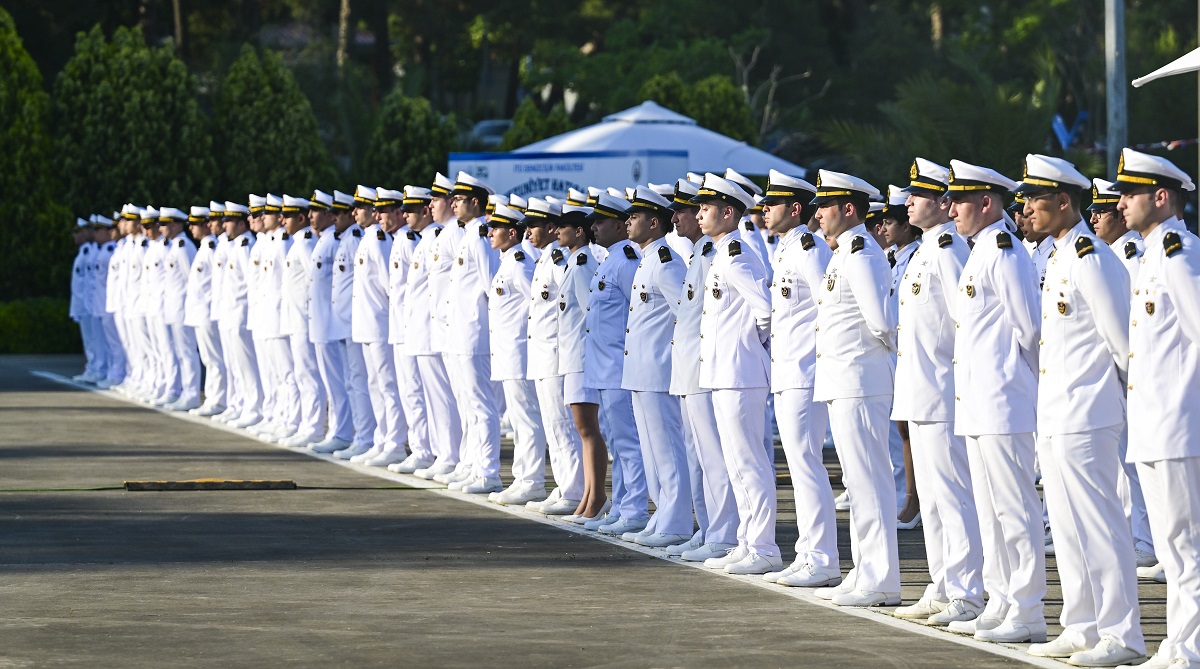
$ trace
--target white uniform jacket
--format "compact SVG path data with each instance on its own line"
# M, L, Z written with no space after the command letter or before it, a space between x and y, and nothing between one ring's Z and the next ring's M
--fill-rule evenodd
M824 275L833 253L822 235L812 233L802 225L782 235L777 243L773 259L774 272L771 287L772 312L771 343L771 390L776 393L791 389L812 388L815 382L817 299L824 285Z
M521 245L516 245L501 255L498 269L492 280L487 298L491 365L491 378L497 381L526 379L528 363L528 335L531 286L536 261L529 256Z
M678 297L687 269L684 259L673 252L665 239L657 239L641 249L641 259L633 276L632 295L628 315L621 387L628 390L667 393L671 383L672 342L677 311L680 305Z
M956 233L954 223L948 222L923 231L921 245L912 256L898 286L897 365L891 418L898 421L949 422L954 420L954 348L956 328L949 309L956 299L960 275L971 251L966 241Z
M1145 239L1145 251L1134 289L1130 320L1130 347L1128 387L1130 440L1127 461L1146 462L1200 456L1200 412L1194 409L1196 398L1200 396L1200 239L1190 233L1178 218L1171 218L1157 226Z
M699 385L707 390L730 389L770 388L770 357L768 352L771 301L766 268L757 255L743 244L741 230L736 228L715 243L714 257L706 278L701 319ZM755 231L753 237L762 241Z
M840 234L826 270L823 289L818 288L815 400L821 401L893 394L896 337L894 314L886 305L891 288L890 266L883 251L867 231L865 225L860 224Z
M609 246L605 260L601 262L589 286L590 291L586 311L586 327L589 343L585 351L584 386L596 389L621 389L625 352L625 337L634 275L641 257L635 245L626 239Z
M1039 335L1041 320L1038 277L1032 260L1001 220L988 226L974 236L972 250L961 275L952 313L958 326L955 339L955 434L967 436L1013 434L1036 431Z

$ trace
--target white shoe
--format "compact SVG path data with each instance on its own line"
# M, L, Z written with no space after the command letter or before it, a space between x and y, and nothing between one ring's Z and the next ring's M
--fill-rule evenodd
M415 454L411 454L401 462L388 465L387 469L391 472L405 474L414 474L417 470L427 468L433 465L435 461L431 458L424 458Z
M966 635L973 636L980 631L994 629L1003 624L1003 619L992 617L983 617L982 614L974 619L963 621L956 621L948 624L948 630L955 633Z
M259 437L274 431L278 427L271 419L266 419L246 428L247 432L257 437Z
M385 467L402 462L407 458L405 446L399 445L389 450L385 450L374 457L363 461L364 465L376 467Z
M1158 559L1154 554L1135 548L1136 565L1138 568L1149 567L1158 564Z
M913 530L921 524L921 515L919 511L910 521L906 522L897 521L897 530Z
M1071 657L1074 654L1082 651L1091 650L1087 645L1075 643L1064 635L1063 634L1051 641L1044 643L1035 643L1030 645L1026 652L1030 655L1041 657L1054 658L1058 659Z
M656 532L652 534L639 536L634 539L635 543L644 546L658 548L664 548L689 541L691 537L689 535Z
M737 544L715 543L706 543L697 548L685 551L678 556L684 561L689 562L706 562L711 559L723 558L728 555L730 551L736 548Z
M368 450L357 454L349 458L352 463L362 463L383 453L385 447L382 445L377 445L373 444Z
M438 483L445 485L471 477L472 468L464 463L461 462L449 471L434 476L432 480Z
M850 510L849 493L845 491L835 498L835 510L840 511L846 511Z
M844 579L841 583L835 586L824 587L816 589L813 594L819 599L830 600L837 596L850 593L854 591L853 580L849 579Z
M552 504L560 500L562 497L560 488L555 487L544 500L536 500L528 502L524 505L527 510L541 513L541 507L547 504Z
M769 572L762 575L762 579L767 582L776 583L780 577L789 575L804 567L807 564L798 556L795 560L786 567L781 570Z
M305 448L316 443L320 440L321 435L317 433L299 433L279 442L283 446L293 448Z
M351 446L351 442L338 438L334 437L309 445L309 449L316 453L327 454L331 454L345 449Z
M698 530L685 542L668 546L664 548L664 553L669 556L680 557L683 552L696 549L700 547L704 544L704 539L703 532Z
M433 480L438 476L454 471L455 466L448 463L436 464L436 463L424 468L418 469L413 472L413 476L426 480Z
M942 602L925 598L921 598L917 603L911 605L898 607L893 613L894 617L905 619L924 620L935 614L945 610L949 602Z
M774 582L780 585L794 587L818 588L836 586L840 584L842 579L839 567L818 568L810 564L806 564L791 572L777 577Z
M604 534L620 536L628 532L638 532L645 528L649 521L648 516L647 518L631 519L622 518L615 523L599 527L597 531Z
M198 409L194 410L194 415L202 417L209 417L221 414L226 410L226 407L222 405L202 405Z
M482 477L477 477L470 483L462 487L461 492L468 494L481 494L501 491L504 489L500 477L492 477L488 478Z
M586 521L583 525L584 529L591 531L597 531L600 527L614 523L619 521L619 515L610 510L610 511L594 519Z
M258 414L252 413L250 414L241 416L239 419L234 422L228 423L231 427L243 429L248 428L262 422L262 418Z
M500 505L524 505L531 501L543 500L548 496L544 484L529 482L515 482L507 488L495 494L495 499L488 499Z
M1045 622L1015 623L1006 621L997 627L989 630L978 630L974 636L975 640L1003 643L1022 643L1026 642L1043 643L1047 638Z
M475 482L476 478L472 473L464 477L456 477L448 481L447 486L448 490L460 490L469 485Z
M372 448L372 444L353 444L343 449L337 451L333 453L334 457L341 460L350 461L353 457L366 452Z
M653 534L657 531L648 524L645 528L637 531L631 531L623 533L620 538L624 541L634 543L639 538Z
M737 575L761 575L771 571L782 569L782 560L780 556L769 556L756 553L749 553L746 557L736 562L726 565L723 570L727 573Z
M224 423L231 423L240 418L240 413L232 407L228 407L221 412L210 417L213 421Z
M576 499L570 499L560 497L553 501L548 500L539 505L536 509L538 512L548 516L564 516L573 514L578 507L582 500Z
M749 554L749 550L739 545L736 545L726 550L724 555L719 557L715 557L704 560L703 567L710 569L718 569L723 570L726 566L741 561Z
M1072 654L1065 662L1074 666L1093 667L1111 667L1126 664L1138 664L1145 661L1145 655L1124 646L1113 636L1103 635L1097 647Z
M183 400L181 399L165 406L164 408L174 411L187 412L197 409L201 406L199 399Z
M926 620L926 624L933 626L946 626L955 622L973 621L981 615L983 607L961 599L955 599L950 602L943 611L932 615Z
M1138 578L1149 580L1158 580L1158 576L1165 573L1163 567L1158 562L1153 565L1144 567L1139 567L1136 569Z
M1175 669L1175 665L1172 665L1172 659L1164 653L1160 651L1143 663L1135 661L1125 665L1120 665L1119 669L1131 669L1136 666L1140 669Z
M858 607L893 606L898 605L901 600L899 592L890 593L856 590L835 595L830 601L834 604L839 606Z

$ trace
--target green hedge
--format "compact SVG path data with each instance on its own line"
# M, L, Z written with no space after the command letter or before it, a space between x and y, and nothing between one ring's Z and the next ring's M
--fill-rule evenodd
M0 354L52 354L81 353L82 345L78 325L68 317L68 300L59 298L32 298L0 303Z

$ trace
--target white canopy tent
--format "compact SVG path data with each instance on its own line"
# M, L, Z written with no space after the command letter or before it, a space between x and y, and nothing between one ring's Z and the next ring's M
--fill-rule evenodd
M1140 78L1133 80L1132 86L1139 87L1154 80L1173 75L1194 72L1200 70L1200 47L1174 61Z
M539 154L608 151L687 151L687 170L698 173L721 172L730 167L745 175L767 175L772 168L797 177L807 176L804 168L759 149L702 127L693 119L665 108L652 101L646 101L638 106L604 117L600 123L555 136L515 150L512 154L535 153Z

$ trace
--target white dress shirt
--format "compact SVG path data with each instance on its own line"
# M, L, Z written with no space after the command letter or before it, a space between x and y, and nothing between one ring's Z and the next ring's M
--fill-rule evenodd
M432 289L431 259L435 252L437 243L444 230L440 224L432 223L421 231L417 245L413 251L406 280L405 298L403 305L404 337L405 353L411 356L434 354L433 339L437 330L435 321L430 309L433 304L429 294Z
M183 325L185 317L185 304L192 261L197 252L196 245L182 232L164 243L165 264L162 269L163 277L163 318L166 323L173 325Z
M358 224L353 224L338 236L338 246L333 258L332 293L332 317L330 323L330 332L332 340L351 339L353 312L353 289L356 253L364 233Z
M307 338L310 330L310 306L311 284L313 279L312 254L318 240L316 233L309 226L291 236L291 245L285 257L282 284L280 323L280 336L302 335Z
M202 238L191 263L191 268L188 275L184 311L183 325L194 327L207 326L211 321L211 314L213 295L214 256L217 243L217 237L211 234Z
M558 345L559 320L562 313L558 306L561 287L567 267L567 250L556 242L552 242L543 251L536 264L532 278L529 299L528 350L527 378L531 380L547 379L560 374Z
M626 239L609 246L605 260L599 266L589 285L590 290L586 310L586 327L589 343L585 351L584 386L596 389L621 389L625 352L626 323L629 311L633 280L640 257L635 245Z
M684 396L707 392L699 385L700 365L701 319L704 305L705 285L707 275L715 255L715 245L709 236L702 236L695 243L677 300L676 319L673 333L672 346L670 394Z
M585 349L589 346L586 321L590 292L589 287L598 266L587 245L576 251L567 253L566 264L557 302L560 311L559 328L557 340L559 353L558 372L562 375L585 372Z
M340 236L332 225L319 232L311 257L311 277L309 307L310 341L317 345L337 341L334 322L333 307L333 282L334 258L340 244Z
M498 270L492 279L487 297L491 364L491 378L496 381L525 380L528 366L528 334L530 310L530 294L535 265L535 260L527 254L521 245L516 245L501 254Z
M488 308L488 294L492 279L499 267L499 254L489 244L487 223L481 217L466 224L453 264L450 269L446 309L449 334L443 348L446 353L469 355L490 355Z
M391 253L392 237L377 224L367 226L355 251L352 287L352 300L351 337L355 343L376 343L387 342L389 326L389 260Z

